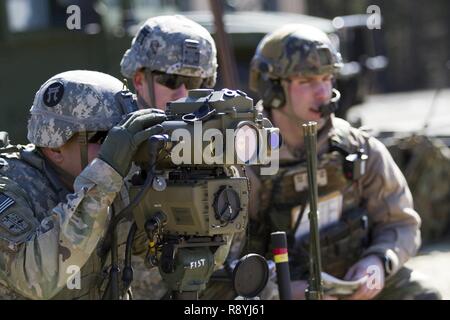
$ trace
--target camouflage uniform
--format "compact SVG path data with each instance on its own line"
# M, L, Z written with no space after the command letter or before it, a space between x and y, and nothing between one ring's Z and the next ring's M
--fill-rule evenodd
M214 40L206 29L195 22L181 15L159 16L148 19L140 28L133 40L130 48L125 53L120 64L122 75L128 78L132 78L136 72L144 68L151 72L160 72L188 77L193 77L203 79L200 87L212 88L215 84L217 72L217 52ZM166 287L157 269L148 270L141 259L135 258L132 263L135 270L135 278L143 281L135 281L133 288L134 296L139 299L162 299L166 292ZM153 94L153 86L149 86L150 98Z
M384 145L363 131L353 128L344 120L326 115L318 134L318 184L321 231L320 237L323 270L335 276L343 278L351 266L365 256L376 255L382 258L387 276L386 285L379 298L401 299L406 298L439 298L439 294L432 288L410 276L411 272L402 266L411 257L415 255L420 245L420 218L413 208L412 197L404 177ZM284 144L280 152L280 171L274 176L260 176L257 169L248 169L251 186L249 214L251 219L250 228L249 250L270 256L270 231L287 231L292 280L306 280L309 272L309 222L303 218L307 216L308 198L305 152L302 148L296 149ZM297 75L316 75L336 73L340 65L340 57L324 34L314 28L303 25L289 25L273 32L262 40L252 61L250 87L262 95L261 107L266 109L270 116L270 109L286 107L290 101L279 81Z
M123 179L106 161L96 158L75 179L72 190L68 190L59 178L61 172L45 158L36 147L59 147L67 142L76 132L108 130L122 119L123 115L115 103L114 94L122 90L123 84L115 78L97 72L83 71L72 71L57 75L45 83L36 94L28 127L28 138L35 145L19 146L15 152L2 153L0 159L0 293L2 298L17 299L99 299L104 288L109 256L99 254L99 248L110 218L109 207L114 203L119 210L128 200L123 188ZM73 265L81 268L81 288L70 289L67 285ZM126 235L129 226L127 222L118 227L119 244Z

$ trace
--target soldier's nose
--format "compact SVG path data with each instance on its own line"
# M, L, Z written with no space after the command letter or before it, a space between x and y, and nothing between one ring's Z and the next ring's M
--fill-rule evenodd
M323 102L324 101L330 98L330 90L328 85L323 83L317 83L315 87L315 98Z

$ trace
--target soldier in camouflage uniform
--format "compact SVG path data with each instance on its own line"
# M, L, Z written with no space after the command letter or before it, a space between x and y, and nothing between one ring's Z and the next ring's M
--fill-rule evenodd
M106 74L90 71L70 71L56 75L42 85L35 97L28 126L28 139L32 144L25 146L10 146L4 134L0 158L0 296L5 299L100 299L104 291L110 256L99 250L112 214L111 207L119 210L128 203L124 189L124 178L130 170L132 158L138 146L151 135L161 132L160 122L164 121L165 116L152 110L140 110L128 115L129 109L116 97L123 92L123 84L118 80ZM118 226L118 243L124 242L130 224L124 223ZM78 268L80 280L79 286L72 276ZM126 288L122 288L121 295L126 298ZM137 247L134 253L140 253Z
M303 300L308 276L308 246L309 236L307 176L301 124L311 121L318 122L318 150L319 220L323 271L345 280L357 280L378 270L377 283L370 286L364 283L349 299L438 299L439 293L417 279L416 273L402 266L408 259L415 255L420 245L420 217L414 209L411 194L403 176L384 145L366 132L352 127L345 121L334 116L339 93L333 87L333 78L341 66L341 57L325 34L312 26L295 24L285 26L264 37L257 49L251 64L250 79L250 88L258 93L262 99L259 106L280 130L284 140L280 153L280 171L274 176L263 176L255 169L247 170L251 181L249 250L270 256L270 232L284 230L288 236L293 293L295 298Z
M148 108L152 105L164 111L168 101L174 101L187 95L187 89L211 88L215 85L217 73L217 52L214 40L206 29L197 23L181 15L159 16L148 19L141 27L132 41L131 48L126 51L121 62L121 72L126 78L131 79L136 90L139 108ZM156 267L148 270L137 256L133 261L135 272L134 296L143 299L159 299L164 297L167 290ZM222 246L218 252L228 252L228 246ZM219 254L215 257L221 261Z
M148 19L139 30L132 41L131 48L126 51L121 62L121 71L124 76L132 80L138 97L138 103L141 108L155 107L164 110L167 102L176 100L187 95L187 89L211 88L215 86L217 68L216 47L213 39L207 30L195 22L181 15L173 16L161 16Z

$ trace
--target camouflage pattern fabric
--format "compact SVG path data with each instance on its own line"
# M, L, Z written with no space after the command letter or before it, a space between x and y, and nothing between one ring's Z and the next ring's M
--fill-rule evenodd
M48 178L40 171L16 157L9 156L0 172L0 193L4 199L9 199L10 206L1 210L0 217L0 284L3 292L7 289L20 297L32 299L51 299L67 289L71 266L83 267L88 264L105 232L109 218L108 208L112 203L123 186L123 179L108 164L96 158L75 180L73 193L67 195L62 201ZM89 290L98 279L102 269L99 269L97 275L89 277L91 283L87 286L81 286L82 293L89 294ZM79 291L73 289L70 294L63 295L64 298L81 295ZM81 276L87 276L92 270L81 269Z
M192 77L211 78L211 87L214 86L217 68L216 49L214 41L207 30L195 22L181 15L173 16L161 16L148 19L140 29L132 41L131 48L127 50L122 59L121 64L121 70L123 75L128 78L132 78L136 71L142 68L147 68L153 71L158 71L170 74L175 74Z
M47 80L37 92L32 106L30 110L31 116L28 125L28 140L37 146L55 148L64 145L76 132L89 131L107 131L122 119L122 114L116 104L114 93L120 92L123 88L123 84L115 78L100 72L78 70L61 73Z
M141 257L133 256L132 258L132 262L134 273L134 279L132 285L133 299L138 300L157 300L164 299L168 291L167 285L164 283L157 267L149 269L146 265L144 261Z
M394 159L402 171L411 189L414 200L414 206L421 216L422 222L421 229L422 237L424 242L430 242L438 240L450 232L450 186L448 182L450 179L450 150L440 139L416 135L411 137L387 139L383 140L387 145Z

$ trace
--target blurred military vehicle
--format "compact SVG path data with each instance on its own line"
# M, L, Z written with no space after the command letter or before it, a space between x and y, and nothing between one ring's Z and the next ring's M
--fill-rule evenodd
M71 69L89 69L101 71L120 77L119 63L124 52L130 46L131 40L141 23L150 17L163 14L182 14L206 27L216 37L214 15L209 11L180 11L187 6L184 2L170 1L104 0L100 1L74 0L0 0L0 66L3 76L0 80L0 94L3 98L1 104L0 130L8 131L14 143L25 143L26 116L34 94L41 82L54 74ZM331 20L299 14L276 12L247 12L231 11L229 5L223 18L225 29L228 33L232 50L236 61L238 80L235 86L257 99L247 88L249 64L257 45L265 34L286 23L304 23L314 25L329 34L334 43L341 48L345 65L336 85L344 93L339 113L342 117L352 105L362 102L368 94L375 71L382 69L386 64L386 60L380 53L382 48L379 44L379 30L369 30L366 25L367 15L339 17L337 25ZM216 88L222 88L224 69L219 66L219 77ZM79 20L77 20L77 9L70 5L77 5L80 10ZM222 44L218 43L219 50L227 50Z

